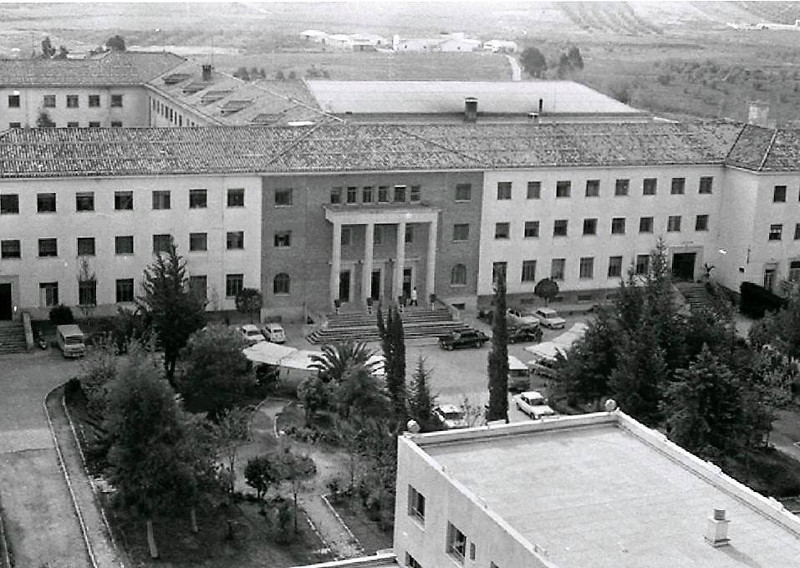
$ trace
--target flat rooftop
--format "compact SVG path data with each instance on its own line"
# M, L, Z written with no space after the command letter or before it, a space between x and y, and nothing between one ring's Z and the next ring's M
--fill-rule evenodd
M601 413L596 420L563 418L546 424L526 424L527 428L494 427L481 436L465 430L460 441L456 435L411 437L450 476L533 545L545 551L544 556L558 568L674 568L678 567L729 568L772 568L800 566L800 521L772 500L768 500L720 473L716 466L703 462L621 413ZM714 549L704 539L708 519L715 508L728 511L730 545Z

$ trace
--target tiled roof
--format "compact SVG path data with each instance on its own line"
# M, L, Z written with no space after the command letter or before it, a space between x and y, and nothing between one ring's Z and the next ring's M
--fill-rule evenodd
M100 57L85 59L66 59L62 60L46 59L0 60L0 87L93 87L116 86L137 86L181 64L185 59L170 53L109 52Z
M784 129L770 129L753 125L746 125L730 151L726 163L732 165L759 171L797 171L800 167L800 131Z
M354 124L327 124L292 127L235 127L112 129L13 129L0 134L0 178L185 174L197 173L328 172L399 170L473 170L545 167L676 165L733 163L753 170L758 168L759 159L744 163L734 157L750 129L738 124L722 122L700 122L684 124L662 123L620 123L426 125ZM800 170L794 157L800 150L800 137L796 131L782 132L773 142L764 169Z

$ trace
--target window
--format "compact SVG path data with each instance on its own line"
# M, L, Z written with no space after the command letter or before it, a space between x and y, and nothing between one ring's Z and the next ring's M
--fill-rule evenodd
M529 181L527 184L527 199L541 199L541 181Z
M471 184L465 184L457 184L455 190L455 201L471 201Z
M497 200L508 200L512 199L512 182L498 182L497 187Z
M133 236L115 236L115 255L130 255L134 254L134 240Z
M524 238L539 238L540 221L526 221L524 225Z
M709 215L696 215L695 231L707 231L708 227Z
M611 234L625 234L626 226L626 218L612 218L611 229Z
M101 125L100 121L89 121L88 126L91 128L99 128Z
M579 277L582 279L589 279L593 278L594 264L594 257L581 257L579 264Z
M416 519L424 524L425 518L425 496L415 490L416 489L409 484L408 503L408 515Z
M156 254L167 252L169 251L172 240L172 236L169 234L157 234L152 236L153 244L153 253Z
M55 238L46 238L38 240L38 257L58 257L57 239Z
M378 191L378 203L389 203L389 186L379 186Z
M640 217L639 232L641 233L652 233L654 224L653 217Z
M768 240L773 241L781 240L782 236L782 232L783 226L782 224L771 224L770 226Z
M353 228L350 226L342 226L341 229L341 246L349 246L352 241Z
M95 256L95 239L92 237L77 237L77 252L78 256Z
M464 223L462 224L453 224L453 241L465 241L469 239L469 224Z
M422 565L412 556L407 552L406 551L405 559L405 563L407 567L408 568L422 568Z
M463 564L465 558L467 541L466 536L451 523L448 521L447 530L447 543L446 552L455 558L459 563Z
M476 556L476 547L474 543L470 543L470 544L469 548L470 552L469 556L471 561L474 561Z
M649 272L650 260L650 256L651 255L647 254L636 255L635 272L636 275L644 275Z
M783 185L774 186L773 198L773 202L786 202L787 186Z
M609 256L608 273L608 277L611 278L620 277L622 274L622 256Z
M412 225L406 225L404 242L407 243L413 243L414 241L414 226Z
M207 189L190 189L189 196L189 208L195 209L196 208L207 208Z
M501 223L496 223L495 228L495 239L509 239L510 235L510 223L506 222Z
M53 307L59 305L59 297L58 282L39 283L40 295L40 307Z
M236 297L241 291L244 287L244 279L243 274L226 274L226 297Z
M521 282L536 282L536 260L524 260L522 264Z
M203 275L189 276L189 289L194 297L204 303L208 300L207 290L207 276Z
M80 126L78 121L68 121L67 124L67 128L77 128Z
M279 231L274 234L274 246L278 248L286 248L291 246L291 231Z
M0 196L0 214L19 214L19 194L5 194Z
M5 259L17 259L21 258L21 245L20 240L14 239L0 241L0 258Z
M121 128L123 125L122 121L117 121L113 120L110 122L110 126L113 128Z
M588 197L599 197L600 180L596 179L591 179L586 181L586 185L585 196Z
M290 294L290 278L288 274L284 273L279 273L281 274L276 275L273 282L273 293L276 295L286 295Z
M342 187L335 187L331 189L330 196L330 204L340 204L342 201Z
M595 235L597 228L597 218L589 218L583 220L583 235Z
M565 270L565 258L557 258L551 260L551 279L560 281L564 280Z
M667 232L679 232L681 229L681 216L668 216Z
M119 94L112 94L111 97L111 102L110 106L113 107L122 107L123 105L123 95Z
M627 196L629 193L630 179L617 179L615 182L615 196Z
M794 239L796 240L800 240L800 223L797 223L795 226Z
M357 198L358 194L357 187L351 186L347 188L346 201L349 204L357 203Z
M21 128L21 122L10 122L9 124L9 128L13 129L14 128Z
M79 287L78 291L79 293L78 304L81 306L96 306L97 302L97 284L96 280L84 280L79 282Z
M56 106L56 95L52 94L47 94L43 96L43 106L46 108L55 108Z
M566 198L570 197L571 189L571 181L556 181L556 198Z
M119 303L134 302L134 279L116 279L116 302Z
M699 194L711 194L713 191L713 177L707 176L709 177L700 177L699 186Z
M11 108L20 108L20 95L9 95L8 98L8 107Z
M276 207L285 207L292 206L293 202L293 188L276 188L274 195L274 203Z
M100 107L100 95L89 95L88 98L88 105L91 109L92 108Z
M207 233L201 232L195 232L189 234L189 252L196 252L207 251Z
M227 207L244 207L244 188L233 188L227 190Z
M796 282L800 281L800 261L791 261L790 264L789 277L789 281Z
M76 195L76 212L85 212L94 211L95 208L94 203L94 192L77 192Z
M77 95L67 95L66 98L66 104L67 108L78 108L79 106L79 96Z
M379 225L375 225L373 231L373 241L375 245L381 245L383 242L383 226Z
M362 188L362 203L371 203L373 200L373 187L367 186Z
M240 250L244 249L244 231L235 231L231 232L227 232L226 239L226 246L227 250Z
M492 266L492 278L493 282L497 281L500 278L505 279L507 272L507 262L502 261L500 262L494 262Z
M568 228L568 220L555 220L554 223L553 236L567 236Z
M656 195L657 191L657 178L645 178L643 181L643 195L648 196L652 196Z
M467 277L467 270L465 264L457 264L452 267L451 273L451 285L456 286L461 286L466 285Z
M394 202L406 202L406 186L402 185L394 186Z
M153 190L152 193L152 210L167 210L171 208L171 198L169 190Z
M37 193L37 213L52 213L56 212L56 193Z
M411 202L419 202L421 199L421 186L417 185L413 185L410 189L409 200Z
M683 195L685 188L685 178L679 177L681 178L672 178L671 185L671 195Z

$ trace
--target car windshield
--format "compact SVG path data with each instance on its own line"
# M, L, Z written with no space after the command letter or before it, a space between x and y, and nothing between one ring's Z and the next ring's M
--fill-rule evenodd
M261 335L261 333L257 330L246 330L246 332L245 332L248 337L256 337Z
M463 413L456 411L452 412L443 412L442 414L446 420L456 421L464 419L463 418Z
M81 337L77 337L74 336L70 337L65 337L65 344L70 345L79 345L83 342Z
M529 404L533 406L538 406L545 405L545 402L544 398L540 397L529 397L526 399L528 403Z

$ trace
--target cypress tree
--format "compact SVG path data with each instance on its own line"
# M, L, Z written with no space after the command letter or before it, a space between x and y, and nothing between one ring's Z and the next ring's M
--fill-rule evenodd
M487 413L487 421L504 420L508 423L508 400L507 396L508 382L508 335L506 315L506 290L505 273L499 273L496 279L494 293L494 303L492 347L488 357L489 393L489 405Z

